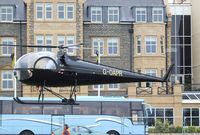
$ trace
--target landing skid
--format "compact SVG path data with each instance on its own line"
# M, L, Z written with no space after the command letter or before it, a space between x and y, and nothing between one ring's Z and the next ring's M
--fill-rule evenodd
M24 101L22 100L18 97L14 98L13 98L15 102L16 102L20 104L29 104L44 105L80 105L77 103L73 103L63 101L65 102L62 101L60 102L56 102L50 101L52 102L48 101L41 102L29 101Z
M68 99L61 95L57 93L46 87L39 87L39 94L37 102L32 100L33 101L27 101L29 100L24 101L22 100L18 97L13 98L14 100L15 101L20 104L39 104L43 105L44 104L49 105L47 104L52 105L80 105L76 103L76 86L73 86L71 89L69 99ZM57 97L61 99L61 101L60 102L52 101L45 101L44 98L44 92L46 91Z

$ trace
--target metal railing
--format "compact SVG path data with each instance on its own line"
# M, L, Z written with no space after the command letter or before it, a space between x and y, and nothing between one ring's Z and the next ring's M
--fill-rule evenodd
M152 87L136 87L136 94L139 95L152 95L153 94Z

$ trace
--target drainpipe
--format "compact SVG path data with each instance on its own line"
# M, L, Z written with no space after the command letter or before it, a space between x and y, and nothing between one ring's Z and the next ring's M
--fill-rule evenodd
M166 60L165 64L166 70L167 72L168 64L168 49L167 51L168 47L168 39L167 41L168 37L168 27L167 29L168 25L168 22L166 22L165 27L165 50L166 56ZM168 85L168 81L166 81L166 94L169 94L169 90L168 87L169 89ZM171 38L171 37L170 36L170 38Z
M130 34L130 71L133 71L133 51L134 53L133 48L133 44L134 40L133 35L134 30L133 29L133 23L131 23L131 26L129 30L128 31Z

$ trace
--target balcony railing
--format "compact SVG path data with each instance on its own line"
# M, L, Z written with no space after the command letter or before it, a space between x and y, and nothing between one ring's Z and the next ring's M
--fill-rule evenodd
M170 94L174 94L174 90L172 86L167 86L169 87L158 87L157 92L158 95L163 95Z
M152 87L136 87L136 94L139 95L152 95L153 94Z

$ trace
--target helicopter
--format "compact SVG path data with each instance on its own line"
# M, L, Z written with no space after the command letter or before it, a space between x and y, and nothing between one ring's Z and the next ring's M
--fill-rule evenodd
M67 54L67 49L71 47L83 45L84 44L76 44L78 45L62 46L64 45L58 46L44 46L51 48L58 48L57 53L46 51L34 52L30 52L21 56L16 62L14 68L14 75L18 81L28 85L37 86L39 90L38 102L26 102L22 101L19 97L14 97L15 101L21 104L55 104L72 105L76 104L76 96L77 86L85 85L106 84L138 82L168 82L173 66L172 64L166 72L166 74L162 78L140 73L117 68L93 62L86 61L81 59L77 57L71 56ZM61 95L48 88L49 87L64 87L66 86L71 86L70 95L68 99ZM61 102L57 103L53 102L44 102L44 91L47 91L60 98ZM30 46L20 46L25 47L45 47L43 46L34 45ZM17 45L11 45L14 46L19 46ZM0 46L5 46L4 44Z

